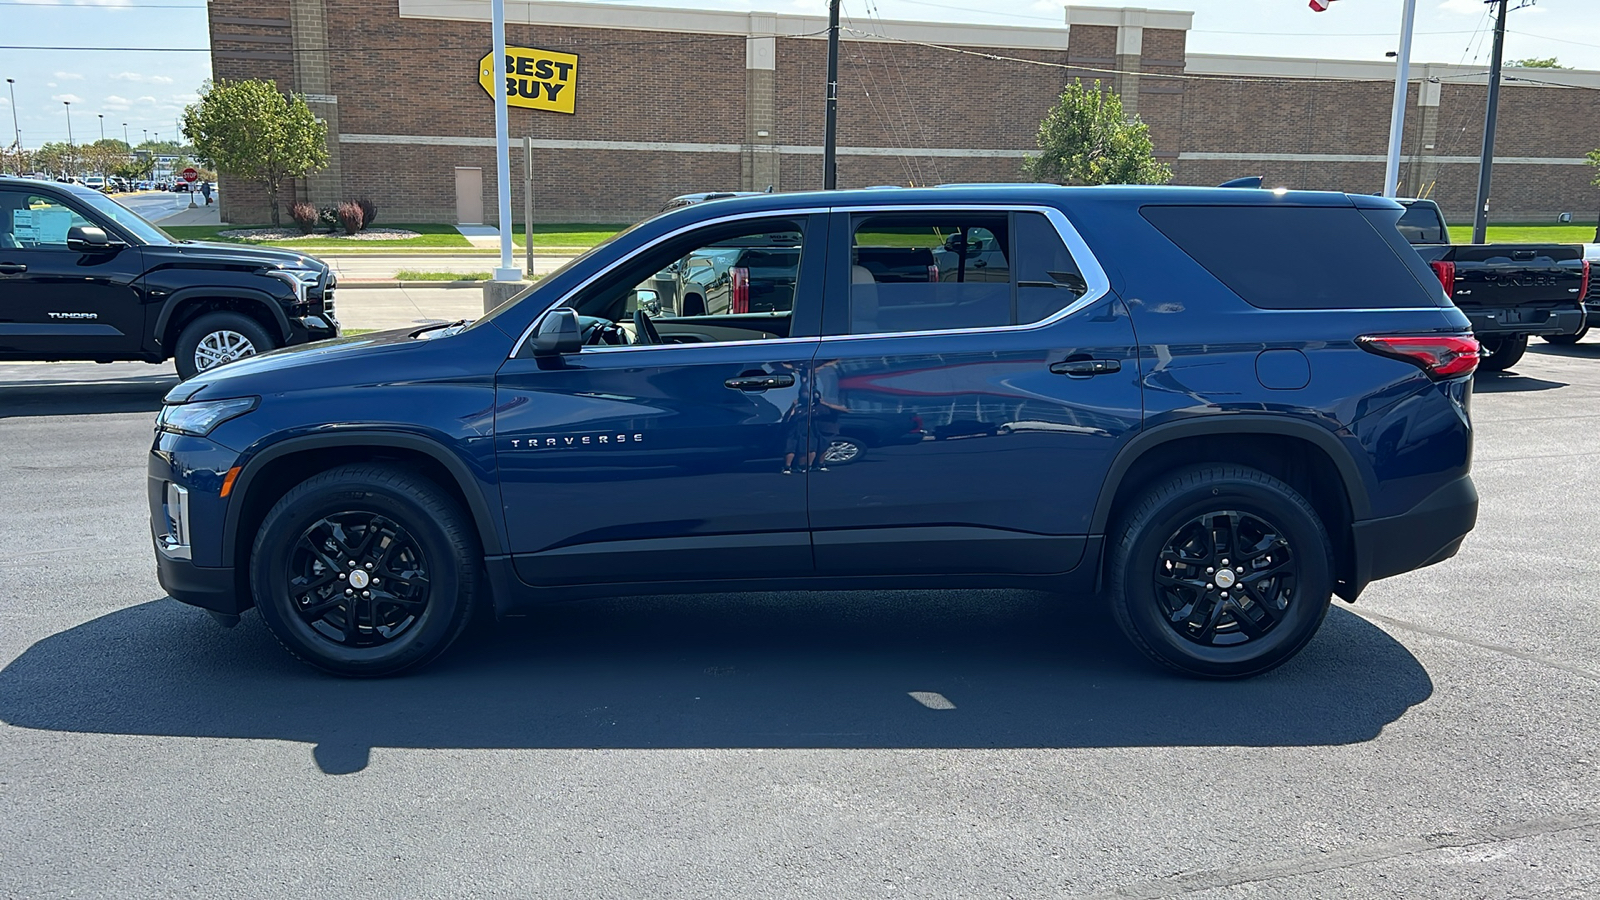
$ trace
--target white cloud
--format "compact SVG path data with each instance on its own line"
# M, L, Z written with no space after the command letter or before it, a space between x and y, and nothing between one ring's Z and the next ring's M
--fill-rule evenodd
M1438 8L1442 11L1479 17L1484 15L1485 4L1480 0L1443 0Z
M82 98L74 94L67 93L65 94L52 95L51 99L59 103L81 104L83 102Z
M173 78L161 75L149 75L133 72L123 72L111 75L112 80L120 80L138 83L145 83L166 85L174 82Z
M112 111L128 111L131 107L131 102L125 98L115 95L107 95L102 102L102 106L106 109Z
M54 82L49 82L46 86L50 88L56 88L58 85Z
M147 105L155 105L157 102L156 97L146 95L138 97L136 103Z
M83 80L85 76L80 73L65 72L59 71L54 73L55 77L60 80Z

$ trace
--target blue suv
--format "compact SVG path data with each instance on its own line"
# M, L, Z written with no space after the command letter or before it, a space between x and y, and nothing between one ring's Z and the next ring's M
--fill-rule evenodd
M483 604L502 616L547 603L603 596L784 589L1015 587L1106 597L1129 639L1156 662L1202 678L1252 676L1287 661L1313 638L1335 593L1353 602L1370 581L1449 559L1476 522L1469 407L1478 346L1437 280L1395 229L1399 205L1369 196L1227 189L981 185L737 197L670 210L628 229L476 322L339 339L270 353L201 373L166 396L149 464L149 495L159 579L172 596L231 621L253 605L289 651L328 673L375 677L417 668L446 650ZM799 246L785 265L749 268L718 315L682 315L657 295L675 260L776 234ZM778 281L785 301L761 310L737 296L772 295Z

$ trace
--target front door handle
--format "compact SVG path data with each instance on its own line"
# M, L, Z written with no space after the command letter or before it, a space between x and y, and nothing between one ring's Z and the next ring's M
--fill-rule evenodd
M796 383L793 375L783 374L757 374L743 376L727 379L724 383L727 388L749 392L759 392L771 389L791 387Z
M27 269L26 264L14 263L0 263L0 274L4 274L8 275L25 273Z
M1119 372L1121 368L1120 360L1110 359L1071 359L1051 364L1049 368L1052 373L1080 377L1091 377L1095 375Z

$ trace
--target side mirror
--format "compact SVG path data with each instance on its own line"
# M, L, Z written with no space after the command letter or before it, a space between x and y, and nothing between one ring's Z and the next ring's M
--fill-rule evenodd
M577 312L570 308L559 308L550 311L542 321L531 342L535 357L549 357L580 352L582 347L582 337Z
M652 315L660 314L661 306L658 292L651 289L639 289L634 292L634 308L644 310Z
M103 229L93 226L72 226L67 233L66 244L69 250L88 253L99 252L114 252L125 247L124 243L109 238Z

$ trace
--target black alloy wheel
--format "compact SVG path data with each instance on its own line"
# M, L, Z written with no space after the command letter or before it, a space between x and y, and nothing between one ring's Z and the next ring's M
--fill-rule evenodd
M294 610L301 620L328 639L348 647L374 647L391 642L416 625L428 605L430 583L426 555L418 541L393 520L367 512L345 511L323 517L306 529L290 553L285 576Z
M1283 617L1294 599L1297 564L1280 529L1261 517L1234 509L1203 514L1180 526L1168 540L1155 569L1154 588L1169 624L1180 636L1203 646L1232 646L1267 635Z
M399 466L357 463L320 473L288 491L263 520L251 551L249 567L254 603L276 638L295 656L315 667L337 675L364 677L391 675L420 667L444 652L470 623L483 557L471 520L452 497L428 478Z
M1152 660L1187 675L1210 678L1241 678L1263 673L1291 659L1311 640L1327 613L1333 588L1333 545L1317 511L1296 489L1258 470L1234 464L1209 464L1175 472L1152 485L1120 517L1110 533L1105 575L1107 591L1117 621L1134 645Z

